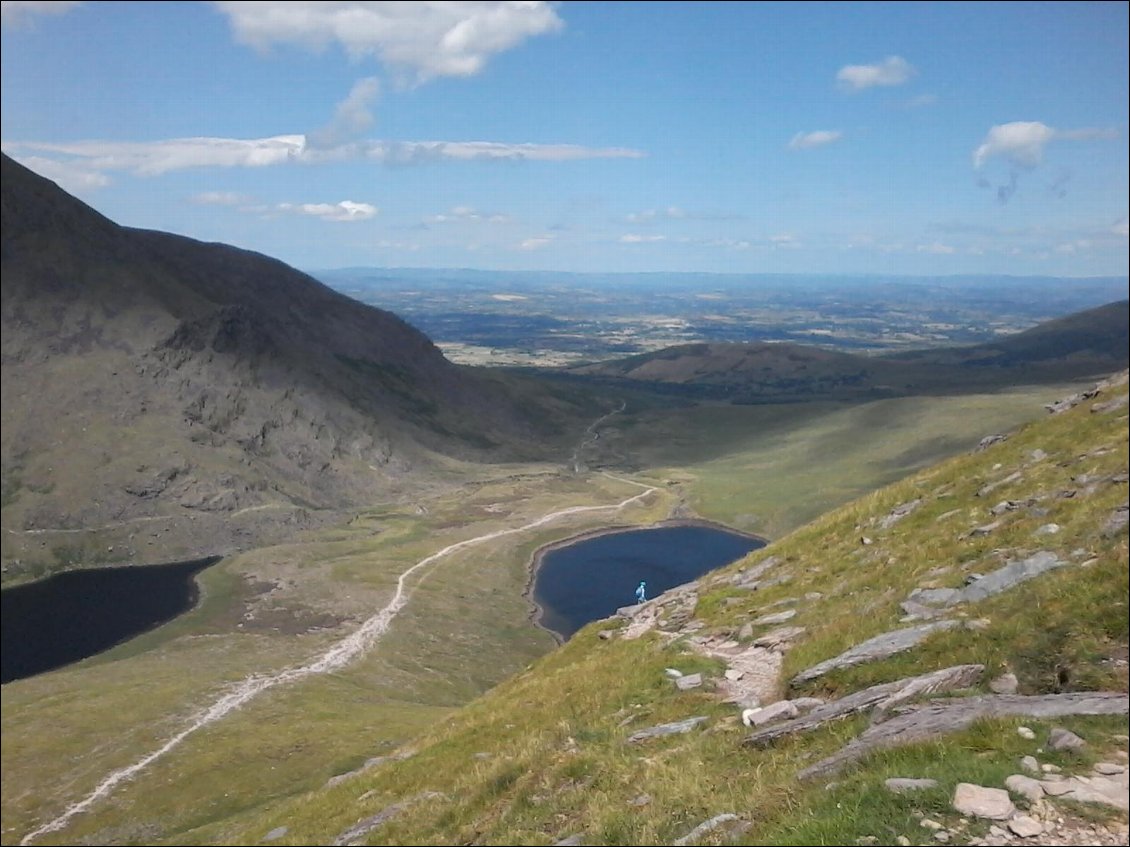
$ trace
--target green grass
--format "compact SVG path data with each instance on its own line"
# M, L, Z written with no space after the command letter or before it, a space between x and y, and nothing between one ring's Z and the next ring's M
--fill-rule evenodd
M1005 429L1006 418L1041 417L1047 390L1009 394L999 417L988 418L989 399L909 400L878 408L806 407L795 422L825 465L835 500L964 441L964 454L801 525L810 504L792 475L804 455L803 437L789 433L790 409L681 410L666 431L693 433L634 456L663 490L620 516L596 513L470 548L417 575L410 602L377 648L341 671L270 690L223 721L208 727L40 843L256 844L275 827L288 827L278 844L326 843L358 821L398 802L406 807L367 839L372 843L545 844L577 832L593 843L669 843L716 813L735 813L749 827L738 843L830 843L831 831L877 835L908 832L908 810L881 796L861 798L836 818L822 784L797 783L796 770L835 750L864 727L856 718L763 751L745 748L737 712L704 688L680 693L663 672L667 666L716 677L721 667L676 642L600 640L594 623L561 648L527 622L526 565L537 546L607 523L647 523L664 517L683 495L705 516L723 518L755 501L779 507L780 538L746 562L776 554L792 581L744 596L721 584L704 590L695 613L707 633L730 633L780 599L793 598L806 636L786 658L785 678L899 622L898 602L926 579L959 586L966 566L986 571L997 549L1034 549L1034 528L1054 520L1062 531L1039 542L1080 563L977 606L983 628L936 636L913 652L818 679L803 691L832 694L965 660L1014 669L1025 692L1126 686L1125 672L1103 659L1126 649L1126 537L1103 538L1095 528L1125 494L1125 485L1048 503L1048 515L1012 512L998 534L979 539L957 537L990 519L975 490L1023 465L1026 484L998 498L1060 491L1074 475L1126 471L1126 419L1080 411L1042 421L983 453L967 452L982 435ZM443 546L496 529L514 528L566 506L618 502L639 490L597 474L578 476L518 465L491 469L476 480L456 475L415 501L380 503L341 525L228 559L206 573L201 607L165 627L75 667L3 686L3 843L10 843L88 793L104 776L155 749L234 680L306 662L387 601L398 573ZM993 780L1019 750L1006 722L995 730L970 730L933 748L892 751L863 763L842 779L871 791L886 775L932 763L941 782ZM710 718L691 733L634 745L625 739L640 728L692 715ZM600 440L629 457L660 430L639 416L634 427ZM402 747L417 752L326 788L327 780ZM888 531L871 522L916 496L924 504ZM303 629L303 621L331 612L342 620L330 629ZM882 445L863 437L884 421L893 423ZM928 428L913 440L928 419L953 437L941 444ZM1118 720L1081 728L1104 739ZM1049 455L1029 469L1030 452L1038 447ZM1078 458L1097 445L1110 451Z
M593 624L564 646L457 713L417 744L418 755L381 773L357 777L355 785L314 793L233 827L210 829L208 838L251 844L276 825L288 825L283 845L332 838L354 821L428 790L443 795L402 811L364 842L388 844L546 844L578 832L590 843L669 843L713 815L733 812L749 827L736 844L843 844L868 835L890 844L899 834L921 844L928 836L918 823L924 814L950 826L959 823L948 802L958 781L1001 787L1022 756L1032 754L1053 723L1023 721L1038 732L1034 743L1017 736L1018 720L985 721L937 742L878 752L829 781L797 782L796 771L838 748L867 724L861 716L763 750L744 748L736 712L704 691L678 692L664 676L664 667L692 667L678 642L599 640ZM1053 496L1081 472L1108 477L1126 469L1126 417L1088 414L1085 408L1034 425L986 452L963 455L835 511L750 557L749 562L774 554L793 581L757 593L747 608L714 601L733 592L721 585L704 593L696 611L707 632L727 630L781 598L822 590L822 598L797 603L808 636L786 657L786 676L898 624L898 602L940 567L953 568L933 577L941 583L961 584L962 562L988 571L987 561L1049 547L1077 562L959 613L987 621L983 628L938 635L913 651L820 680L803 693L842 694L870 684L965 661L985 661L990 675L1011 667L1027 693L1104 688L1126 691L1125 667L1102 660L1126 654L1126 535L1102 536L1101 522L1125 496L1125 488L1110 482L1092 494L1059 499L1048 515L1012 513L1007 529L996 537L960 538L990 507L974 494L985 482L1023 466L1027 493ZM1038 755L1078 773L1115 744L1111 737L1125 732L1125 718L1057 720L1088 738L1093 748L1085 755ZM624 739L637 728L694 715L708 715L708 724L688 734L630 746ZM940 787L920 795L890 795L881 786L888 776L931 777ZM925 500L918 510L884 531L873 523L915 496ZM1053 519L1063 528L1054 536L1034 536L1035 528ZM1065 680L1048 672L1066 663L1075 669ZM872 545L859 544L863 532L873 536ZM961 514L938 520L957 507ZM1048 458L1031 459L1039 448Z
M617 447L629 461L681 480L690 505L701 515L775 539L838 506L950 456L974 448L983 436L1009 431L1043 413L1042 407L1074 389L1042 386L989 394L891 399L864 404L805 403L780 406L701 406L669 412L640 414L632 419Z

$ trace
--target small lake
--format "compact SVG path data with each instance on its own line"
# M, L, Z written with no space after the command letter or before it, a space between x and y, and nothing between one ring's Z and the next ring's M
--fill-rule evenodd
M646 598L651 599L667 590L691 581L705 573L728 564L765 545L763 540L711 525L694 524L665 526L610 532L565 543L541 552L531 596L541 609L540 625L566 638L589 622L612 616L618 608L635 604L637 585L646 581Z
M220 556L180 563L93 569L65 572L37 582L2 590L0 600L0 682L5 683L52 670L93 656L170 620L193 607L199 597L194 575L220 560Z

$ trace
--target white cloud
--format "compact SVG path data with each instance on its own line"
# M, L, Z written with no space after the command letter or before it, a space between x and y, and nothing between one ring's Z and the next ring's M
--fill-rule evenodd
M84 141L72 142L5 142L3 151L25 163L32 157L41 163L51 161L58 170L66 167L87 174L87 179L106 179L105 172L123 171L142 176L153 176L182 169L213 167L259 167L292 163L314 164L355 160L364 160L397 165L421 164L439 161L566 161L601 158L642 158L645 154L640 151L624 148L594 148L564 144L515 144L496 142L411 141L407 142L366 141L347 143L323 149L309 144L303 134L254 139L208 138L186 138L149 142ZM50 160L46 154L57 154Z
M915 248L917 252L938 255L950 255L957 252L956 247L936 241L929 244L920 244Z
M201 205L237 206L252 203L253 199L247 195L234 192L216 191L207 191L194 194L191 198L192 202Z
M1111 229L1111 233L1124 237L1130 237L1130 219L1126 218L1122 218L1121 220L1115 223Z
M14 159L36 173L55 182L66 191L73 194L79 194L109 185L112 181L106 175L80 161L58 160L32 155L13 155Z
M650 209L637 213L628 214L625 219L628 223L644 223L660 219L684 219L688 217L687 213L681 208L674 206L670 206L660 209Z
M12 142L5 145L5 151L33 150L40 154L54 153L71 158L70 162L98 172L121 171L148 176L194 167L255 167L277 164L298 159L305 151L305 140L302 134L259 139L187 138L150 142L81 141L73 142Z
M775 248L785 248L794 249L802 246L800 241L794 236L790 234L780 234L769 237L769 240Z
M991 127L985 139L973 154L974 167L980 168L988 158L999 155L1004 156L1014 164L1026 167L1033 167L1042 160L1044 146L1055 137L1055 130L1040 122L1013 122Z
M531 251L540 249L545 247L552 243L554 239L554 235L545 235L541 236L531 237L524 240L518 245L518 249L525 251Z
M622 243L628 243L632 244L639 243L652 243L666 241L666 236L660 235L625 234L620 236L619 241Z
M676 243L700 247L717 248L740 251L748 250L756 246L747 240L741 239L719 238L678 238Z
M442 2L435 0L415 2L215 2L215 6L227 16L237 40L263 51L276 44L287 44L320 51L330 44L339 44L355 61L370 56L420 82L440 76L468 76L479 72L490 57L518 45L527 38L559 30L564 25L549 2Z
M1077 252L1090 250L1093 246L1093 242L1088 239L1078 239L1071 242L1066 242L1058 244L1054 247L1054 252L1066 255L1075 255Z
M482 223L507 223L512 219L505 214L483 212L468 206L457 206L444 213L429 216L424 219L424 223L435 224L465 222Z
M366 220L376 216L379 212L378 208L370 204L344 200L335 204L323 203L304 203L300 204L282 203L275 206L279 211L307 215L324 220L336 222L350 222Z
M344 101L336 105L334 117L329 125L309 134L306 139L313 148L333 148L361 137L374 123L371 107L380 92L379 81L376 77L367 77L357 81Z
M81 2L68 2L64 0L57 2L40 2L36 0L0 0L0 24L7 26L19 26L30 23L36 15L61 15L79 6Z
M1014 165L1026 168L1036 167L1042 160L1045 146L1054 140L1088 140L1117 138L1119 134L1115 130L1095 128L1085 128L1070 130L1059 130L1037 121L1025 122L1012 122L991 127L986 137L973 153L974 168L979 168L990 158L1001 155Z
M834 143L842 137L843 133L837 130L821 130L809 132L797 132L787 145L789 149L797 150L810 149Z
M375 141L363 145L363 155L368 158L393 164L412 164L446 159L459 160L559 161L566 161L597 158L642 158L645 154L640 151L626 148L590 148L576 145L560 144L517 144L493 142L458 142L438 141L392 142Z
M838 70L837 79L841 88L851 91L858 91L877 86L896 86L906 82L918 72L904 59L898 56L889 56L880 63L869 65L848 65Z

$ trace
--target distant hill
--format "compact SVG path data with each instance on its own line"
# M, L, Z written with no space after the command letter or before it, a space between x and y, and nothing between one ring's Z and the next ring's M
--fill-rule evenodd
M1018 369L1080 365L1083 369L1111 365L1113 370L1126 361L1130 320L1130 301L1122 300L1049 321L998 341L965 347L940 348L889 354L885 358L900 362Z
M71 562L168 560L224 551L312 521L316 512L384 498L413 487L438 454L484 462L552 454L563 437L572 437L575 407L515 378L454 366L424 335L390 312L360 304L278 261L234 247L117 225L5 155L2 159L2 226L3 510L5 578Z
M966 347L937 348L873 356L838 352L811 346L788 343L701 343L675 346L651 353L564 369L565 374L595 378L610 384L631 384L691 397L725 399L740 403L819 399L868 399L914 393L958 391L1096 377L1125 367L1130 359L1130 302L1120 301L1042 324L999 341Z

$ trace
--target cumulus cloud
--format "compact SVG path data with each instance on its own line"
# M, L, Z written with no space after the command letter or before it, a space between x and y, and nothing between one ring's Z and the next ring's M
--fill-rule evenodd
M425 223L434 224L467 222L478 223L505 223L511 220L509 216L497 213L484 212L468 206L457 206L444 213L429 216L424 219Z
M174 139L150 142L106 141L50 142L5 142L4 151L25 164L34 157L38 162L52 161L57 171L66 168L85 175L87 180L108 179L105 173L119 171L141 176L154 176L183 169L217 167L261 167L291 163L312 164L359 160L394 165L424 164L443 161L568 161L602 158L642 158L643 152L626 148L595 148L565 144L514 144L501 142L397 141L359 141L324 148L309 144L305 135L297 134L255 139L212 138L208 137Z
M367 220L379 214L378 208L370 204L346 200L334 204L326 203L303 203L299 204L285 203L279 204L275 207L278 211L312 216L323 220L335 222L351 222Z
M620 243L632 244L643 243L652 243L661 242L666 240L666 236L660 235L628 234L624 234L619 237Z
M42 15L61 15L79 6L81 2L68 2L64 0L57 2L42 2L35 0L0 0L0 23L4 26L20 26L31 23L35 16Z
M992 156L1002 156L1015 165L1026 167L1034 167L1042 161L1044 146L1055 137L1055 130L1040 122L1013 122L991 127L985 139L976 149L973 154L974 167L980 168Z
M848 65L839 70L836 78L841 88L853 92L879 86L896 86L906 82L917 73L916 69L900 56L889 56L881 62L869 65Z
M794 236L790 234L779 234L770 236L769 241L775 248L792 249L802 246L800 241Z
M1084 128L1069 130L1059 130L1037 121L1017 121L993 126L973 154L974 168L980 168L991 158L998 156L1005 158L1013 165L1024 168L1033 168L1041 163L1046 145L1053 141L1064 140L1091 140L1116 138L1118 134L1115 130L1095 128Z
M842 137L843 133L837 130L820 130L808 132L797 132L787 145L789 149L797 150L810 149L827 145L836 142Z
M374 77L367 77L357 81L344 101L336 106L334 116L330 124L307 135L307 143L316 148L333 148L361 137L374 123L371 107L379 94L380 88L379 80Z
M318 51L336 43L355 61L371 56L417 83L444 76L468 76L478 73L492 56L516 46L528 38L557 31L564 25L549 2L440 2L436 0L417 2L217 2L213 5L227 16L236 40L262 51L280 43Z

